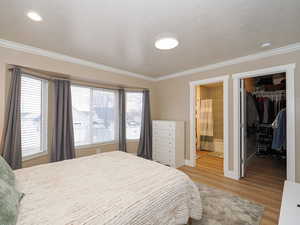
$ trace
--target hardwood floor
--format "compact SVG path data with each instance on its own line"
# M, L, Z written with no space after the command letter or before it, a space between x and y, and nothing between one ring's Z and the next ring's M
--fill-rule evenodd
M186 166L181 167L180 170L184 172L191 177L194 181L206 184L216 188L222 189L254 202L255 202L264 206L264 214L260 225L277 225L280 209L283 186L285 178L285 162L269 157L263 158L255 157L251 162L247 170L246 177L240 180L235 180L227 178L223 176L223 159L210 156L204 152L199 155L200 156L197 160L197 166L194 168Z

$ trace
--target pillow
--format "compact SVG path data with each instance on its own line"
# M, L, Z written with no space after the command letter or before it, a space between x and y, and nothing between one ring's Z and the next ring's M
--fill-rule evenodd
M0 172L1 170L0 176L0 180L3 180L10 185L13 186L15 185L15 176L13 171L9 165L8 164L3 157L0 156Z
M0 179L0 224L3 225L16 225L20 201L24 194L20 194L14 187L9 185L4 181Z

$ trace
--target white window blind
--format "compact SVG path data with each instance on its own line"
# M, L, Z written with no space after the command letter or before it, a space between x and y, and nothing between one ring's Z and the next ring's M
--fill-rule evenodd
M79 146L99 143L110 142L117 140L117 135L118 115L117 92L115 91L74 85L71 87L72 93L72 97L73 119L75 142L75 146Z
M142 101L143 93L141 92L126 92L126 138L129 139L139 139L140 137L141 124L142 114Z
M21 80L21 124L22 156L24 157L47 151L47 97L48 99L47 81L30 77L26 75L22 75Z

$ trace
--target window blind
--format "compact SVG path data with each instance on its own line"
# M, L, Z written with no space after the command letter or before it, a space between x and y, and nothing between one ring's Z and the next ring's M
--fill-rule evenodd
M126 138L129 139L139 139L140 137L141 124L142 116L142 103L143 93L141 92L126 92Z
M22 74L21 83L21 129L22 151L22 156L28 156L42 152L47 151L47 125L46 121L47 117L47 91L46 89L47 81L30 77Z

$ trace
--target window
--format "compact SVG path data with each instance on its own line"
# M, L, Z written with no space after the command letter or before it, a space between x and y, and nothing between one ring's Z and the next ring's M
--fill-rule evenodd
M116 91L101 89L79 86L71 86L72 96L73 119L75 142L75 146L79 146L107 142L111 142L116 140L116 134L118 122L117 118L117 93Z
M143 94L140 92L126 92L126 138L131 140L140 138L141 123L142 117L142 100Z
M22 156L24 157L47 151L47 115L48 111L47 107L48 91L48 82L45 80L34 78L26 75L22 75L21 80L21 134Z

